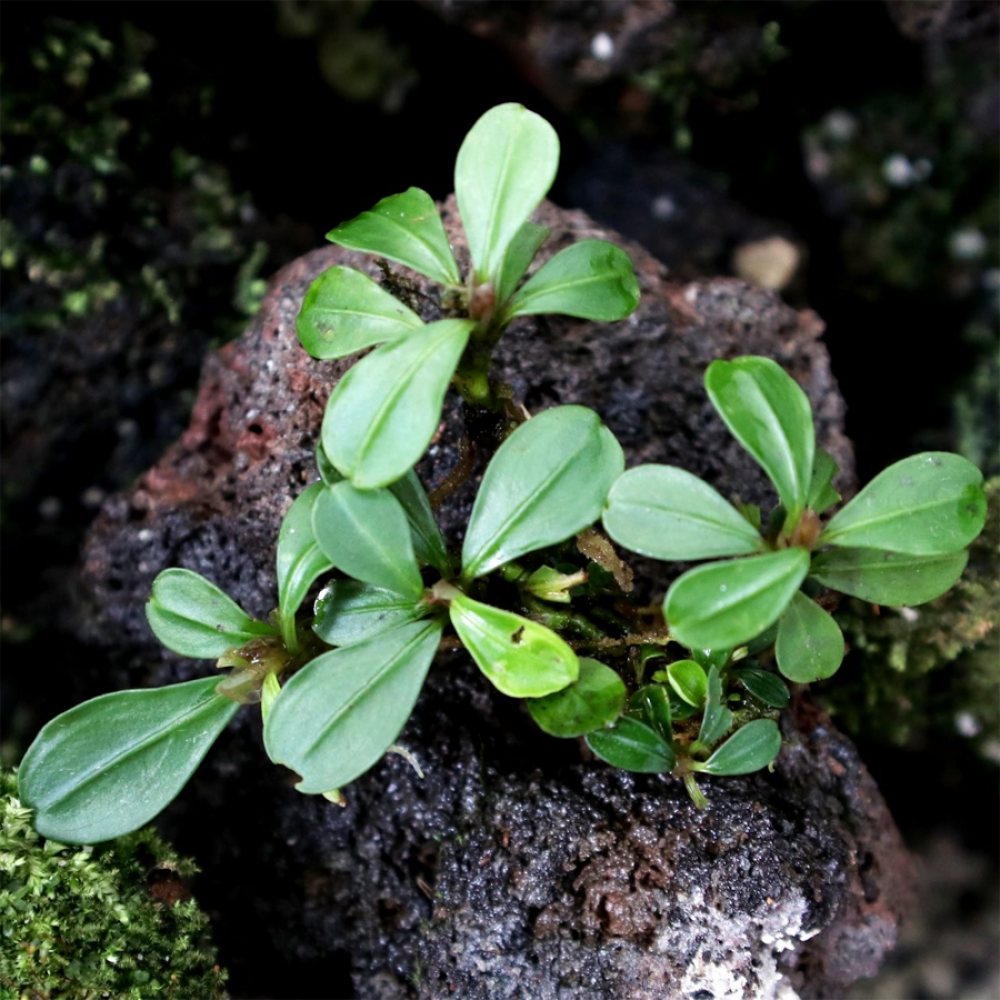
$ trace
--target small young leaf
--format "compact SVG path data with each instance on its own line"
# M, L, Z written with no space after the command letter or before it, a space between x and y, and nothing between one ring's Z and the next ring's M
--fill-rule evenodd
M497 281L496 290L497 302L502 303L507 301L516 289L518 283L521 279L550 232L549 227L537 225L529 221L521 226L505 253L500 275Z
M323 482L328 486L333 486L345 479L336 469L330 461L323 448L322 439L316 442L315 451L315 457L317 468Z
M611 724L621 713L624 707L627 691L624 682L614 670L593 659L581 658L578 681L561 690L541 698L528 699L526 705L533 719L543 731L553 736L565 738L580 736Z
M431 196L419 188L411 187L407 191L384 198L375 207L340 225L327 234L327 239L348 249L378 255L400 263L446 286L458 286L461 278L438 212Z
M783 369L770 359L750 356L728 361L718 360L711 363L706 371L705 382L711 401L732 433L763 468L774 484L790 518L796 519L806 505L812 473L815 444L811 406L805 393Z
M155 689L123 691L104 695L72 708L45 725L25 755L18 774L19 793L24 804L36 810L35 827L42 836L65 843L96 843L126 834L150 821L175 798L239 706L215 693L217 678L207 678Z
M598 520L611 486L625 466L621 447L593 410L578 406L559 406L543 412L521 425L498 449L486 471L472 511L463 547L463 578L472 580L526 553L563 541Z
M712 649L703 649L695 647L690 650L692 659L704 669L708 670L715 666L721 671L730 661L733 649L719 647Z
M839 470L835 461L825 449L817 448L815 454L813 468L806 504L807 507L821 514L840 501L842 496L832 487L832 480Z
M555 313L597 321L614 321L623 319L632 313L639 303L640 291L630 258L622 249L607 241L591 239L580 241L559 252L538 270L515 295L506 313L511 318L521 315Z
M321 483L315 483L307 488L294 502L284 518L279 532L276 559L280 617L285 644L293 652L297 647L295 616L310 587L317 577L333 568L333 563L320 549L313 534L312 525L313 504L326 487Z
M783 708L788 704L790 697L789 691L781 679L771 672L755 668L748 667L735 672L735 677L740 681L751 695L766 705L777 708Z
M425 614L426 608L416 603L409 597L354 580L338 580L321 591L315 603L313 630L324 642L334 646L351 645L392 629L399 625L417 620Z
M499 276L508 246L551 187L558 166L559 142L554 129L540 116L515 103L507 103L493 108L480 117L465 138L458 154L455 170L455 191L471 257L480 280L494 280Z
M690 560L749 554L764 550L765 544L758 531L724 498L699 478L679 468L650 464L626 471L614 484L608 496L608 506L603 515L603 524L611 538L626 548L650 557L663 560Z
M427 448L439 424L443 399L474 324L468 320L444 320L428 325L360 360L341 378L328 403L322 427L322 441L325 452L336 468L361 490L387 486L410 471Z
M744 725L710 756L704 764L696 766L696 770L713 775L741 775L760 770L768 766L776 759L781 748L781 734L774 720L758 719Z
M779 669L787 679L800 683L809 683L832 676L841 665L845 651L843 635L835 620L817 604L803 593L797 592L779 622L775 653Z
M664 603L664 613L674 637L690 649L730 649L747 642L766 629L782 614L808 573L810 562L809 554L802 548L789 548L778 552L700 566L685 573L671 585Z
M967 550L944 555L913 555L866 548L833 548L814 557L810 574L824 586L875 604L895 607L919 605L942 595L952 587L964 571L969 555Z
M587 744L597 757L613 766L627 771L643 773L668 773L674 768L676 761L672 748L644 723L627 716L621 716L612 727L590 733L586 737Z
M704 669L693 659L672 662L667 668L667 674L670 686L683 701L692 706L700 709L705 703L707 692L707 676Z
M330 651L311 661L287 682L272 707L264 729L265 746L271 759L292 769L302 777L296 789L306 794L323 793L350 783L370 768L395 741L410 716L439 643L443 625L438 621L409 623L353 645Z
M719 667L712 666L707 676L705 707L697 741L706 747L711 747L729 731L733 724L733 714L722 702L722 687Z
M462 594L451 600L450 611L451 621L462 642L484 674L501 693L517 698L537 698L559 691L576 681L579 675L579 661L572 649L554 632L538 623L509 612L473 600Z
M831 519L819 543L858 548L873 548L916 555L940 555L954 553L966 547L980 532L985 522L986 504L981 472L964 458L950 453L928 452L909 457L892 465L877 476Z
M628 704L628 714L647 725L662 739L669 744L672 738L672 727L673 715L670 698L666 689L660 684L650 684L640 688L630 696Z
M419 563L434 566L445 578L451 574L450 561L445 544L426 493L415 471L411 470L388 487L404 509L412 531L414 550Z
M307 292L296 322L296 332L305 350L314 358L329 359L345 357L377 344L403 337L424 325L420 317L367 276L351 268L336 266L327 270L314 281Z
M313 507L312 530L319 547L337 568L358 580L407 596L415 602L423 593L423 583L413 550L411 529L401 504L388 490L361 491L345 481L331 487L322 487Z
M150 597L146 605L146 616L155 635L165 647L184 656L206 659L217 659L230 649L243 646L254 638L277 634L274 627L252 619L220 589L198 574L189 570L176 568L163 571L155 579Z

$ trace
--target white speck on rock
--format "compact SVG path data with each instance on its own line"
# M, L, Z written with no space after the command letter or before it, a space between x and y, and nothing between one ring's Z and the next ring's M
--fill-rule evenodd
M615 47L614 41L610 35L603 31L592 38L591 47L591 52L594 57L602 61L607 61L614 55Z

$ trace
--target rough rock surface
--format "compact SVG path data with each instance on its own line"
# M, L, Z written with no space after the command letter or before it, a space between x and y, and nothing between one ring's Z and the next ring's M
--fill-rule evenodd
M446 654L399 741L416 754L427 776L421 781L400 757L390 756L350 788L346 809L294 793L287 774L265 765L255 713L244 713L168 817L214 879L221 948L233 947L250 973L279 957L324 979L327 989L348 962L358 996L388 998L689 998L695 1000L840 996L844 984L873 973L894 942L907 879L907 858L883 802L851 745L803 702L784 720L788 742L774 774L706 782L712 804L699 814L675 780L621 774L587 758L575 742L545 739L515 703L491 691L461 654ZM133 490L108 501L86 547L79 601L82 634L106 648L120 683L148 683L205 671L158 651L141 614L154 575L169 565L189 566L216 581L253 613L264 616L275 602L271 565L277 526L292 497L314 477L312 452L326 398L347 362L315 363L298 347L293 328L299 302L313 276L334 263L347 263L398 286L403 274L336 247L304 256L277 275L259 318L244 337L208 360L189 431ZM853 488L851 448L842 433L843 410L814 314L793 312L775 296L729 279L670 285L662 266L637 246L630 247L644 295L640 309L625 323L603 325L550 316L518 321L500 347L499 375L531 411L571 401L595 407L624 444L631 463L658 461L681 465L745 500L768 500L762 475L730 437L706 401L700 377L711 359L746 353L769 354L787 367L809 393L818 417L819 439L845 467L841 488ZM456 464L465 413L450 399L440 433L420 471L431 488ZM607 236L587 216L543 205L538 220L554 227L545 256L582 237ZM471 483L446 501L439 515L450 539L459 539L474 488ZM438 315L437 294L420 279L410 286L411 299L427 320ZM644 565L650 593L663 593L666 566ZM461 263L465 247L450 202L445 221ZM282 995L303 995L285 975Z

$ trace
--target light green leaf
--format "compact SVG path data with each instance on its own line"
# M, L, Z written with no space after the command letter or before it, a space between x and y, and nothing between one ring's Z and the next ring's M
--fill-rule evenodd
M706 688L705 706L697 742L706 747L711 747L731 729L734 721L733 714L722 702L722 687L719 667L713 665L708 672Z
M700 709L705 703L707 692L707 676L704 669L693 659L672 662L667 668L667 675L670 686L683 701L692 706Z
M451 621L462 642L484 674L499 691L512 697L535 698L551 694L564 688L576 681L579 675L579 660L571 648L554 632L538 623L509 612L473 600L460 593L450 602Z
M388 487L404 509L412 531L414 550L419 563L434 566L445 578L451 574L450 559L427 495L415 471L411 470Z
M420 317L367 276L351 268L335 266L320 275L308 289L296 322L296 332L305 350L314 358L329 359L345 357L377 344L403 337L424 325Z
M323 487L313 506L312 530L320 549L338 569L358 580L402 594L415 601L421 597L424 590L419 568L413 550L410 526L400 502L387 490L361 491L345 481L330 487Z
M628 704L628 715L647 725L669 745L672 738L673 713L669 695L665 687L659 684L650 684L641 687L630 696Z
M508 247L504 257L502 268L496 287L497 302L504 303L515 291L519 282L549 234L551 229L526 221L520 228Z
M650 464L628 470L612 485L602 523L611 538L626 548L650 557L663 560L690 560L749 554L764 550L765 544L758 531L714 489L697 477L681 469L669 466Z
M590 239L580 241L559 252L541 267L514 296L506 313L511 318L521 315L555 313L597 321L614 321L623 319L632 313L639 303L640 291L630 257L619 247L605 240Z
M811 406L805 393L783 369L770 359L750 356L728 361L716 360L708 367L705 377L706 388L713 404L732 433L763 468L775 486L791 523L795 523L805 506L811 481L815 446Z
M402 264L446 286L458 286L461 278L438 212L431 196L419 188L411 187L407 191L384 198L373 208L338 226L327 234L327 239L348 249L378 255Z
M814 558L810 574L824 586L875 604L895 607L919 605L940 596L949 590L961 576L968 560L968 551L961 551L944 555L912 555L865 548L836 548L821 553Z
M538 115L514 102L493 107L477 121L464 140L457 157L455 171L455 190L473 264L480 280L495 280L499 276L508 246L551 187L558 166L559 140L552 126Z
M966 547L980 532L985 522L986 502L980 470L959 455L941 452L926 452L899 461L882 472L833 517L820 539L819 543L858 548L873 548L917 555L950 554Z
M423 454L439 425L443 400L474 323L468 320L443 320L424 327L360 360L341 378L330 399L322 425L323 448L334 466L359 489L371 489L388 485L409 472Z
M672 748L646 724L628 716L621 716L612 727L592 732L586 736L586 742L595 755L610 765L630 772L649 773L668 773L674 768L676 761Z
M347 646L367 639L405 623L415 621L424 616L427 608L398 593L354 580L337 580L320 592L315 604L313 630L325 642L334 646Z
M695 764L694 769L708 774L733 776L755 772L768 766L776 759L781 748L781 734L774 720L758 719L744 725L716 750L704 764Z
M664 603L664 613L674 637L690 649L731 649L747 642L765 630L782 614L808 573L810 561L809 554L802 548L790 548L778 552L700 566L685 573L671 585Z
M40 835L64 843L96 843L124 835L148 823L175 798L239 706L215 693L216 677L156 689L122 691L99 697L72 708L44 726L26 753L17 776L22 803L35 810L34 824Z
M825 449L817 448L815 454L814 461L806 505L809 508L821 514L840 501L842 496L832 487L832 479L839 472L839 467L831 455Z
M620 715L624 707L627 691L624 682L614 670L593 659L581 658L579 662L580 672L576 682L561 690L544 697L527 700L526 705L533 719L543 731L553 736L564 738L577 737L610 724Z
M777 708L782 708L786 706L791 698L789 692L783 681L771 672L755 668L748 667L735 672L735 677L740 681L751 695L766 705Z
M845 649L843 636L838 625L828 613L803 593L799 592L794 597L780 621L775 648L777 663L782 674L790 680L800 683L809 683L832 676L841 665Z
M307 794L323 793L350 783L370 768L395 741L410 716L439 643L443 625L438 620L406 624L356 644L333 650L314 659L287 682L272 707L264 729L265 746L271 759L292 769L302 778L296 789Z
M186 569L167 569L155 578L150 597L145 607L148 621L158 640L167 648L184 656L206 659L217 659L230 649L241 647L255 638L276 634L277 630L269 625L252 619L220 589L198 574Z
M294 502L284 518L279 532L276 557L280 615L283 638L290 651L294 652L298 647L295 616L310 587L322 573L332 570L334 564L320 549L313 534L312 525L313 504L326 487L321 483L315 483L307 488Z
M619 444L594 411L578 406L561 406L545 411L520 426L498 449L486 471L473 508L463 548L463 579L479 577L525 553L563 541L599 519L611 485L624 469L624 456Z

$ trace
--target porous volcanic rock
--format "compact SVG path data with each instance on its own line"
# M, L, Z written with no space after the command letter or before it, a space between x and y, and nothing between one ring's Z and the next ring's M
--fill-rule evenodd
M259 750L259 720L244 711L167 817L183 848L196 854L212 879L199 892L218 913L219 944L234 974L264 991L266 970L280 968L281 995L305 995L295 975L323 976L329 990L348 966L357 994L369 999L562 1000L781 998L841 995L844 984L873 973L893 943L906 894L908 862L890 815L852 746L804 701L783 719L787 743L773 774L705 781L711 805L699 813L673 779L623 774L590 759L575 741L552 741L536 730L516 703L492 691L462 653L443 653L399 742L420 760L422 780L402 757L391 755L348 789L346 808L295 793L289 773L269 766ZM158 650L142 611L154 575L168 566L187 566L217 582L253 613L263 617L274 606L273 556L277 525L294 496L315 477L312 454L326 398L350 362L315 362L297 344L293 323L308 283L331 264L350 264L403 293L428 321L440 315L438 293L422 279L337 247L303 256L276 276L263 310L243 338L208 358L189 430L134 489L109 500L87 540L79 593L80 632L107 652L110 683L142 684L192 676L206 669ZM729 435L703 394L702 373L712 359L754 352L778 359L808 391L817 416L819 440L844 467L840 488L853 489L852 454L842 431L843 411L815 315L790 310L774 295L729 279L671 285L662 266L639 247L628 245L644 295L637 313L620 324L596 324L558 316L517 320L498 351L497 374L532 413L563 402L594 406L623 443L631 465L652 460L680 465L746 501L769 501L763 475ZM482 434L458 400L449 397L438 436L418 471L431 489L459 462L459 441ZM608 237L588 216L544 204L536 219L554 228L542 258L583 237ZM449 540L460 540L478 474L439 510ZM650 596L662 595L671 567L636 563ZM468 257L451 200L445 206L446 227L462 265Z

